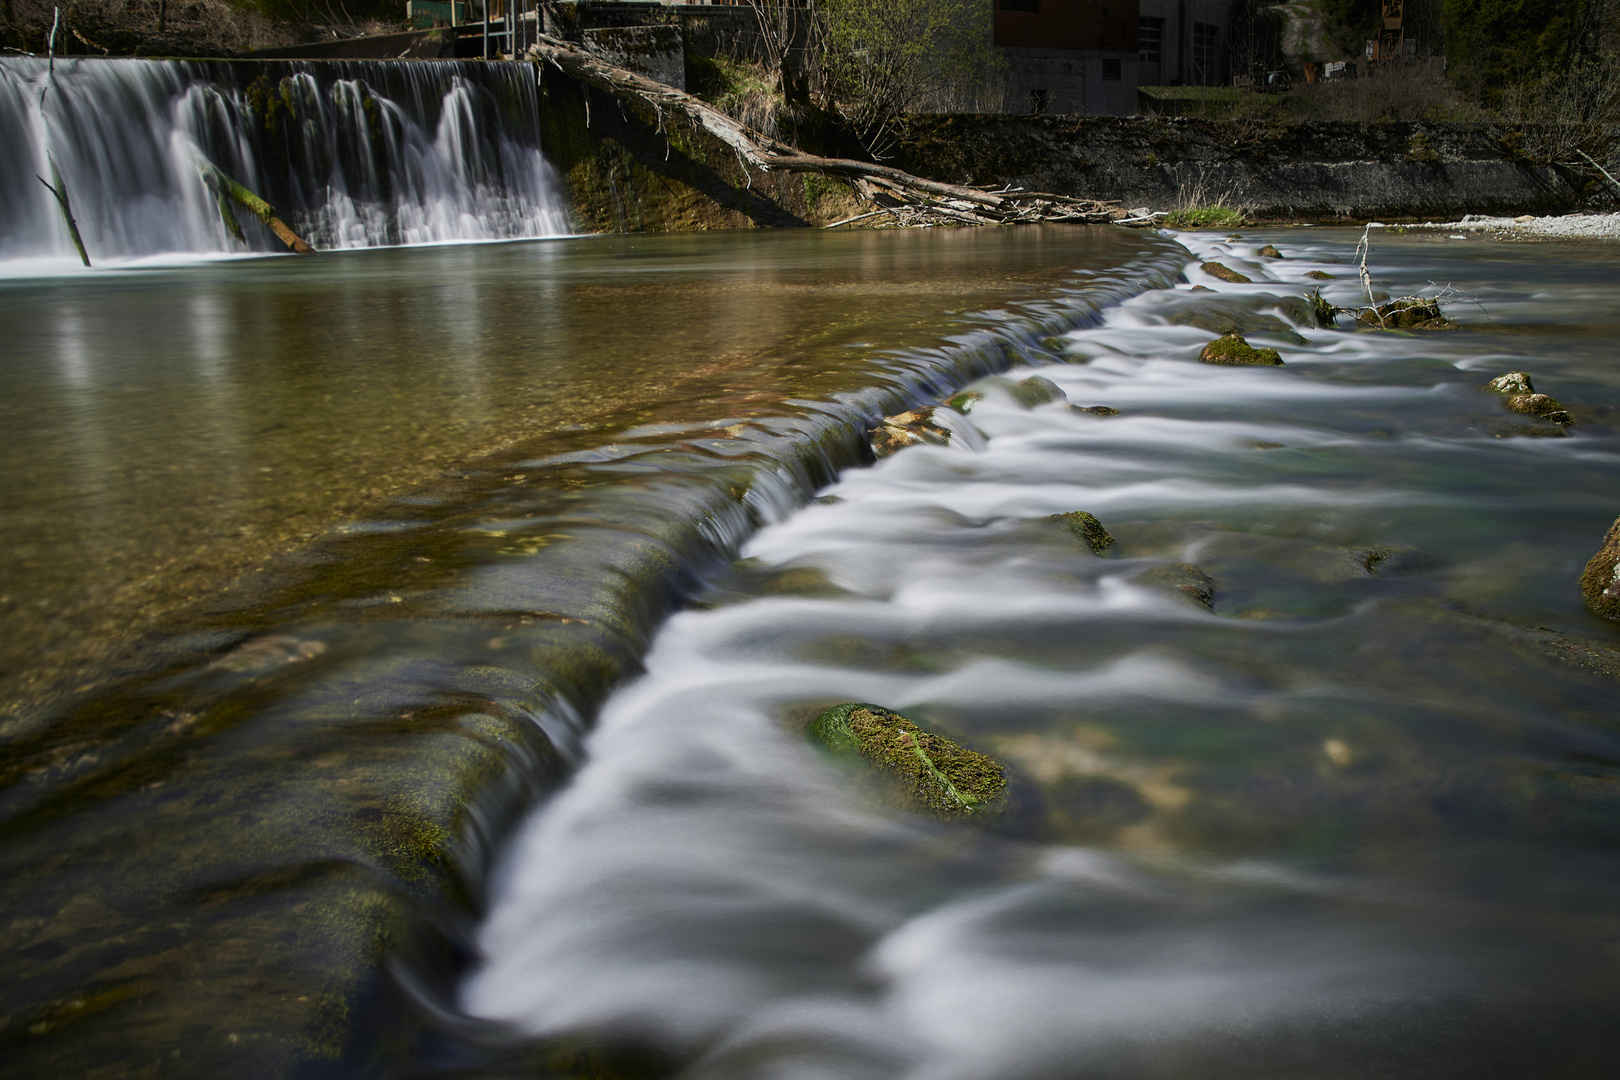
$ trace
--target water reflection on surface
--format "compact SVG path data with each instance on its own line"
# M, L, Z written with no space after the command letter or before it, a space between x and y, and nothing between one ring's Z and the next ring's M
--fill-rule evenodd
M987 446L914 447L842 478L817 503L761 531L698 605L663 626L640 679L611 697L572 785L529 819L507 852L464 1007L506 1026L509 1062L542 1061L558 1046L593 1046L603 1061L637 1053L691 1077L1597 1076L1620 1044L1615 839L1620 832L1620 631L1584 611L1574 581L1620 506L1612 339L1591 318L1620 302L1620 254L1607 247L1517 247L1381 238L1374 273L1391 292L1448 280L1479 297L1461 332L1419 335L1321 331L1292 315L1313 268L1339 273L1327 296L1354 300L1346 237L1294 232L1239 241L1190 236L1189 285L1137 296L1067 340L1067 363L1038 368L1077 405L1112 405L1117 417L1017 404L1003 379L984 380L969 417ZM820 706L854 699L900 709L1005 759L1013 772L1009 807L979 828L913 818L864 777L834 768L806 743L802 727ZM1182 318L1199 312L1285 317L1250 339L1283 350L1283 369L1221 369L1195 362L1212 333ZM1569 434L1509 413L1479 385L1507 370L1523 370L1583 419ZM1119 542L1101 558L1040 519L1076 508L1097 513ZM1171 588L1186 563L1214 580L1213 611ZM1216 257L1256 279L1227 286L1195 268ZM1255 257L1270 239L1289 259Z
M47 283L0 284L8 393L0 405L7 440L0 447L0 542L9 555L0 567L0 676L12 684L0 699L32 695L176 606L216 591L270 557L340 523L383 495L429 481L444 468L523 440L590 442L653 416L688 420L837 386L854 341L876 350L929 342L954 313L992 307L1061 282L1075 266L1118 259L1135 241L1074 230L1018 238L969 231L902 239L877 234L635 238L334 254L307 262L274 259Z

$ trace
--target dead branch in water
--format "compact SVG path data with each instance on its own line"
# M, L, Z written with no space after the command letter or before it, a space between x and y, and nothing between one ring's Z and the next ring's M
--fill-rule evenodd
M72 242L84 266L90 268L91 264L76 221L73 215L65 184L63 182L54 159L49 159L54 185L40 177L36 177L50 192L57 202Z
M666 109L682 115L735 152L746 171L804 172L846 180L862 201L878 209L833 224L841 225L886 213L901 225L969 224L976 225L1024 222L1106 222L1125 216L1116 203L1007 189L993 191L930 180L890 167L855 160L818 157L754 131L689 94L604 61L573 44L542 34L527 55L537 63L549 63L582 82L618 97L650 105L661 118Z
M229 202L234 201L253 213L292 251L299 254L313 254L317 251L300 237L275 214L274 208L263 199L227 175L211 162L199 155L194 155L195 163L205 182L214 193L226 228L239 240L244 239L239 225L230 209Z

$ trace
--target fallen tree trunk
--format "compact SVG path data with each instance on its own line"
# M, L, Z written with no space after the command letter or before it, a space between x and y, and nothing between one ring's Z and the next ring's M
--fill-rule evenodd
M871 162L808 155L795 147L753 131L731 117L687 93L606 62L574 44L542 34L527 55L537 63L549 63L583 83L618 97L650 105L661 118L665 110L680 114L734 151L746 170L812 173L846 180L865 203L878 205L879 210L835 223L845 224L885 212L903 224L996 224L1020 221L1069 221L1102 222L1125 216L1115 203L1010 189L990 190L940 182Z
M72 242L84 266L90 268L91 264L77 224L72 212L66 189L53 158L50 163L54 185L40 177L36 177L53 195L58 204Z
M292 251L299 254L315 254L316 250L300 237L275 214L274 208L263 199L224 173L210 161L197 154L195 163L205 182L215 192L226 228L239 240L244 239L239 226L229 208L228 199L239 204L254 214Z

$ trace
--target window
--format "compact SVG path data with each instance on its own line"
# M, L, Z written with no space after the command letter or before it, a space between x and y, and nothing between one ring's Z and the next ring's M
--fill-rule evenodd
M1192 82L1196 85L1210 85L1214 82L1216 74L1216 51L1219 29L1217 25L1195 22L1193 26L1192 47Z
M999 11L1006 12L1039 14L1038 0L999 0Z
M1122 61L1116 58L1112 59L1104 58L1102 62L1101 77L1103 81L1122 81Z
M1164 19L1143 17L1139 23L1139 61L1143 63L1159 63L1161 59L1161 45L1163 33Z

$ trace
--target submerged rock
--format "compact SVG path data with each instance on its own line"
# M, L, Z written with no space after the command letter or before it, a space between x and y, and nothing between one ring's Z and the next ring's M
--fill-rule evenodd
M1267 244L1260 249L1258 253L1261 257L1280 259L1284 258L1281 252L1273 245Z
M1099 555L1103 553L1116 542L1097 518L1088 512L1080 511L1073 511L1064 513L1051 515L1045 519L1049 522L1062 525L1077 537L1085 541L1092 550Z
M1219 365L1254 365L1281 366L1283 362L1277 350L1268 348L1257 349L1249 345L1241 334L1229 333L1209 343L1200 351L1199 358L1203 363Z
M1063 390L1050 380L1041 376L1032 376L1013 385L1009 391L1019 403L1031 408L1036 406L1053 402L1066 402L1067 398Z
M1164 589L1186 598L1210 611L1214 611L1213 602L1216 591L1214 580L1194 564L1171 564L1151 568L1135 578L1137 584Z
M1007 788L1003 766L986 755L966 749L935 733L926 731L904 716L868 703L845 703L828 708L812 721L808 734L836 755L863 758L902 782L909 798L920 807L945 817L981 812L991 808Z
M1587 564L1579 580L1579 586L1586 604L1594 613L1609 619L1620 620L1620 519L1616 519L1606 535L1602 545Z
M1177 326L1190 326L1217 334L1248 333L1289 335L1296 339L1296 344L1303 344L1305 340L1296 334L1289 323L1275 315L1200 307L1189 310L1176 312L1168 317L1167 322Z
M1204 262L1201 267L1204 272L1229 283L1244 284L1252 283L1252 279L1237 271L1233 270L1218 262Z
M1335 275L1319 270L1310 270L1305 275L1306 277L1315 280L1322 281L1333 280Z
M1385 329L1422 329L1433 330L1456 329L1461 328L1442 314L1438 302L1433 299L1398 299L1358 314L1357 321L1365 325Z
M881 422L870 434L870 445L873 452L879 458L886 457L907 446L918 444L945 445L950 442L950 431L933 420L934 408L928 407L883 418Z
M1070 405L1072 411L1100 416L1111 416L1118 415L1120 411L1115 408L1103 405L1091 406L1084 406Z

